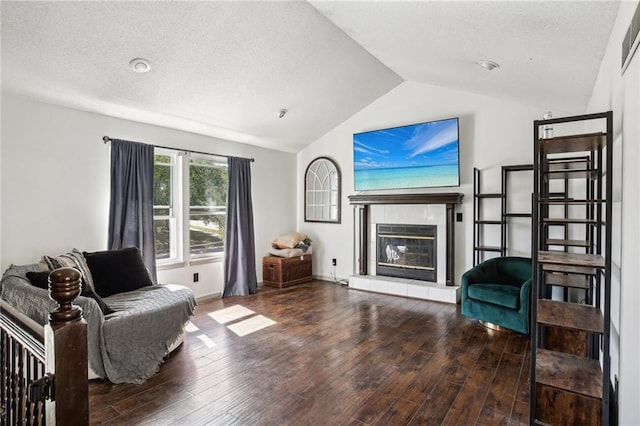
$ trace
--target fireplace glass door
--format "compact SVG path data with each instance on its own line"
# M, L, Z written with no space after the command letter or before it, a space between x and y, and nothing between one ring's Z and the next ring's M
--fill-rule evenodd
M388 224L377 224L377 251L376 274L380 275L436 282L437 278L436 262L437 258L436 253L437 246L436 241L437 226L433 225L410 225Z

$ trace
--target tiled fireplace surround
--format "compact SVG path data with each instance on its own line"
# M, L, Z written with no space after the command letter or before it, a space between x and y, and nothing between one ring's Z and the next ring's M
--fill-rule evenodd
M356 224L356 253L358 272L349 278L349 286L355 289L451 303L457 303L460 299L460 291L458 286L453 286L454 256L454 207L462 202L463 193L436 193L429 194L355 195L349 197L350 203L355 206L357 215ZM437 225L437 282L431 282L376 275L376 227L378 223L391 224Z

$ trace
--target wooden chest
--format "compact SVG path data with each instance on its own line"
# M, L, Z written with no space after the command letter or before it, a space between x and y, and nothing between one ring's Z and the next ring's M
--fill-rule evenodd
M312 264L311 255L305 255L287 258L272 256L263 257L263 284L269 286L282 288L301 283L312 281Z

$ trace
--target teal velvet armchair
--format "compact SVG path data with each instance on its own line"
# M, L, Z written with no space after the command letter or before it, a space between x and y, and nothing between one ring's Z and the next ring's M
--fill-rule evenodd
M461 282L461 309L463 315L501 326L525 334L529 333L530 300L532 280L532 262L530 258L516 257L499 257L486 260L463 274Z

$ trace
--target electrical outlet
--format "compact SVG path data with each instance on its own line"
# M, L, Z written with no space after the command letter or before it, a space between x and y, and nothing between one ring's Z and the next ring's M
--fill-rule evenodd
M193 276L193 281L194 283L199 281L199 273L194 273Z
M338 259L334 258L332 260L332 266L336 266L337 264L337 260Z
M463 213L461 212L457 212L456 215L456 221L458 222L462 222L463 220Z

